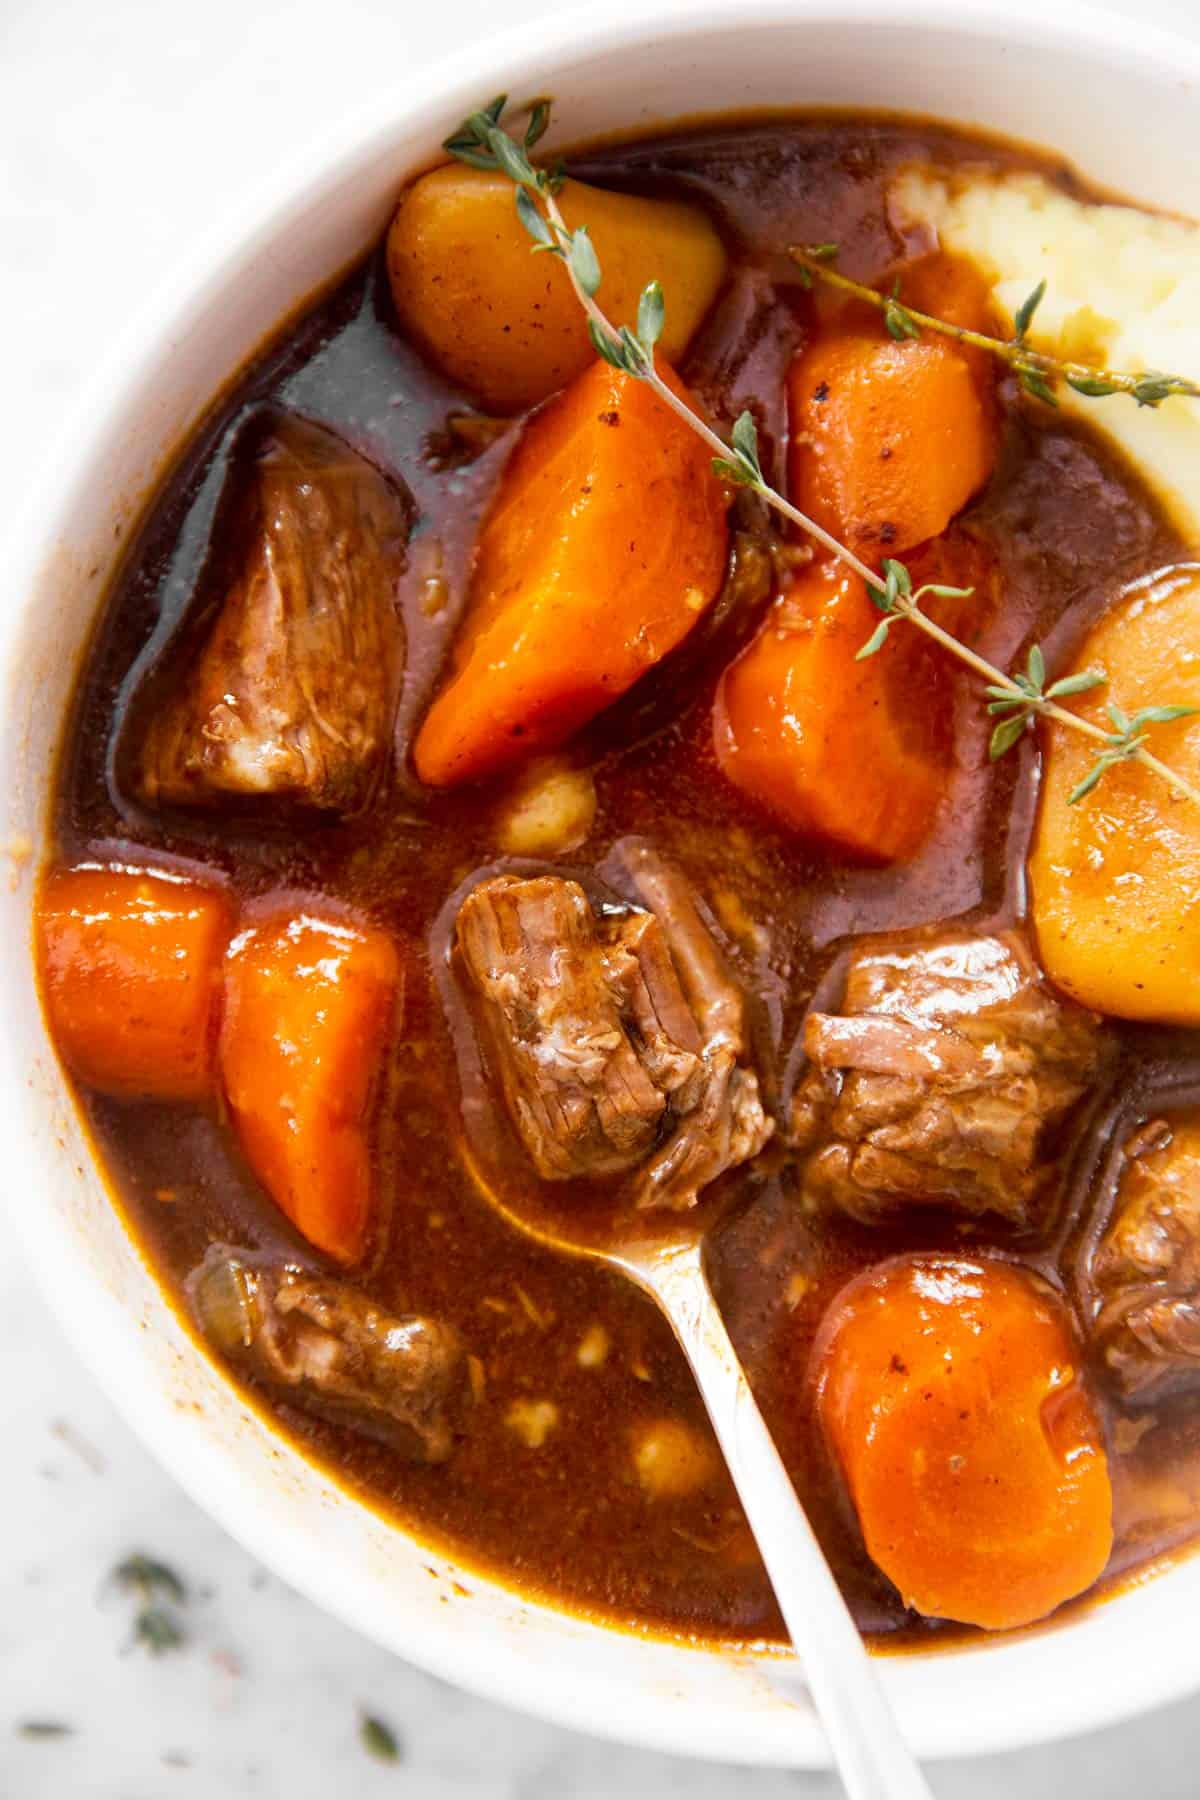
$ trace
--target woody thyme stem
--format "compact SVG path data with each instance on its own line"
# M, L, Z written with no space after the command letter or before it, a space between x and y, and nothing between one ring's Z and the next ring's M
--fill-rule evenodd
M762 481L752 484L766 502L859 574L870 587L879 587L879 572L873 570L830 533ZM698 415L683 402L660 376L650 358L642 378L682 421L708 444L718 458L725 459L730 455L730 446ZM566 267L577 297L586 314L605 335L615 342L619 335L594 298L584 290L567 256ZM561 244L569 241L568 228L554 196L548 193L542 196L550 223Z
M1046 288L1044 280L1018 311L1016 335L1006 341L925 313L904 303L897 292L888 294L848 277L829 264L837 245L809 247L789 245L788 254L809 281L814 278L882 311L893 336L904 337L931 331L995 357L1014 369L1030 392L1054 406L1053 383L1060 378L1085 397L1098 398L1125 392L1144 407L1156 407L1171 396L1200 397L1200 385L1183 377L1148 371L1138 373L1098 368L1031 348L1025 336Z

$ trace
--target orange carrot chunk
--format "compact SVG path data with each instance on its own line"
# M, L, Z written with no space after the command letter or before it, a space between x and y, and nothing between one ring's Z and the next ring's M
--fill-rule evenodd
M221 964L232 927L232 909L225 893L160 872L124 867L87 866L50 873L40 888L37 921L38 957L48 1028L65 1063L87 1084L115 1096L202 1101L213 1088L213 1058Z
M435 787L484 778L539 750L554 748L622 694L685 637L720 591L727 553L726 498L705 446L646 385L597 361L530 421L506 470L479 542L467 610L447 678L418 733L413 757L420 780ZM683 397L686 390L661 362L662 378Z
M935 251L905 265L899 276L901 303L949 323L987 335L1003 335L993 301L989 280L979 266L969 258L944 251ZM976 372L989 383L995 369L986 352L960 345L959 349ZM878 324L881 316L872 310L873 320Z
M933 333L896 343L887 333L879 315L856 302L793 361L788 375L790 493L797 505L866 559L902 555L907 548L939 535L988 479L996 454L995 420L987 389L989 373L978 356ZM901 294L914 305L956 323L987 327L987 311L978 277L940 256L905 277Z
M1080 1370L1080 1353L1062 1303L1047 1286L1012 1264L928 1254L895 1258L859 1277L839 1296L814 1350L819 1418L855 1506L868 1552L910 1605L922 1613L997 1630L1038 1620L1090 1586L1104 1570L1112 1547L1112 1494L1100 1426Z
M372 1219L374 1201L367 1126L379 1068L394 1028L401 977L400 959L392 940L379 929L298 912L272 914L237 935L226 962L225 1007L220 1037L220 1073L242 1148L252 1169L283 1212L312 1245L347 1265L360 1258Z
M895 626L883 651L861 662L855 658L880 621L860 578L835 561L811 564L794 575L754 640L721 678L714 714L714 743L718 761L727 778L792 828L865 861L884 863L912 855L934 823L953 765L951 672L944 656L908 625ZM986 604L990 571L984 552L966 538L931 547L911 562L913 580L977 589L966 601L930 600L927 609L951 629L955 618L978 615Z

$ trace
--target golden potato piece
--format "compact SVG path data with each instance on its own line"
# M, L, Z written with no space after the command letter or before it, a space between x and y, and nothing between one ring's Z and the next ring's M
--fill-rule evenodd
M516 413L533 405L568 383L595 354L565 267L557 256L532 254L532 242L515 214L513 182L500 175L449 163L420 178L402 197L387 239L387 260L392 297L405 330L448 376L493 411ZM618 194L568 181L558 199L569 226L587 225L604 272L600 299L613 323L634 325L642 287L657 277L665 293L666 321L659 347L664 360L675 365L722 284L726 260L719 237L704 213L687 204Z
M597 803L594 780L589 770L573 768L560 760L546 757L529 766L513 790L503 798L494 830L500 847L507 854L526 857L546 857L565 854L578 848L587 839L595 819Z
M648 1497L653 1500L678 1498L702 1487L713 1478L720 1464L711 1443L690 1427L676 1419L664 1418L637 1427L632 1434L632 1454L638 1480Z
M1097 788L1073 806L1067 798L1094 763L1098 746L1081 735L1055 726L1048 739L1041 803L1029 868L1032 919L1044 968L1051 979L1083 1004L1118 1017L1200 1025L1200 808L1173 796L1161 778L1132 761L1110 768ZM1081 647L1073 668L1103 668L1108 682L1071 705L1108 729L1105 706L1115 700L1129 715L1148 705L1200 705L1200 579L1180 571L1139 588L1109 610ZM1151 726L1150 749L1190 782L1200 782L1200 716Z
M519 1398L512 1402L505 1416L505 1422L527 1448L537 1450L543 1448L559 1421L559 1409L555 1403L546 1399L538 1400Z

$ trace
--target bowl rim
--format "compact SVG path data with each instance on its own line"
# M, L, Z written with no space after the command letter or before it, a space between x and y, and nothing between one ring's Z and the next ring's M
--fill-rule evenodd
M1200 43L1076 0L1059 0L1051 12L1041 0L701 0L607 0L602 19L586 7L517 24L426 66L363 109L345 114L252 187L232 217L213 224L141 305L72 408L16 514L6 585L14 596L32 595L97 445L109 435L143 376L169 343L179 342L259 241L273 239L382 151L401 119L414 132L458 117L488 92L528 86L521 71L533 64L666 46L714 30L769 31L783 25L877 28L916 25L1028 50L1092 51L1141 65L1158 80L1200 82ZM135 1433L186 1491L238 1541L329 1612L378 1642L378 1629L330 1571L314 1568L302 1539L282 1545L247 1505L244 1484L217 1449L191 1428L100 1304L86 1260L49 1210L15 1203L16 1182L9 1182L9 1215L53 1314ZM599 1714L590 1692L548 1683L534 1691L525 1662L490 1654L486 1633L463 1631L451 1644L405 1648L408 1659L462 1688L581 1731L661 1750L727 1760L828 1767L828 1760L799 1729L795 1756L781 1754L777 1731L756 1742L761 1723L727 1709L661 1707L650 1697L636 1721ZM948 1716L935 1742L917 1745L923 1754L941 1758L1042 1743L1112 1723L1185 1696L1200 1685L1200 1650L1162 1665L1149 1656L1130 1660L1106 1687L1072 1684L1047 1706L1015 1708L1003 1725L981 1735L967 1716ZM25 1078L0 1027L0 1118ZM28 601L0 610L0 671L11 661ZM178 438L163 446L150 492L181 446ZM16 1104L10 1143L19 1144L20 1114Z

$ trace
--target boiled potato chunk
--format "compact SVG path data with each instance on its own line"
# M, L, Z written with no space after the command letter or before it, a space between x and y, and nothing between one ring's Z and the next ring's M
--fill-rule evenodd
M594 355L583 314L562 261L553 255L533 254L532 242L515 214L513 182L503 176L450 163L420 178L403 196L387 237L387 263L394 302L404 329L444 373L490 409L507 414L525 410L565 385ZM677 363L722 283L727 259L716 231L702 212L687 204L618 194L568 181L558 199L569 227L588 226L604 275L599 298L613 323L634 326L641 289L656 277L664 289L667 317L658 349L669 363Z
M698 1490L713 1478L719 1467L717 1456L709 1440L680 1420L664 1418L638 1426L632 1434L632 1451L637 1478L648 1498L653 1500L678 1498Z
M573 768L560 759L544 758L532 764L510 794L504 797L494 829L500 849L510 856L551 857L575 851L587 838L594 822L597 802L594 780L589 770Z
M1044 968L1057 984L1088 1007L1121 1017L1200 1025L1200 807L1173 795L1161 777L1128 761L1108 770L1097 788L1073 806L1067 798L1095 761L1097 745L1081 735L1055 726L1048 739L1041 804L1029 868L1032 916ZM1178 571L1139 588L1111 609L1082 645L1073 667L1104 669L1107 683L1073 703L1083 715L1108 727L1104 706L1114 700L1130 715L1146 705L1200 705L1200 578ZM1148 748L1190 782L1200 784L1200 716L1151 726Z

